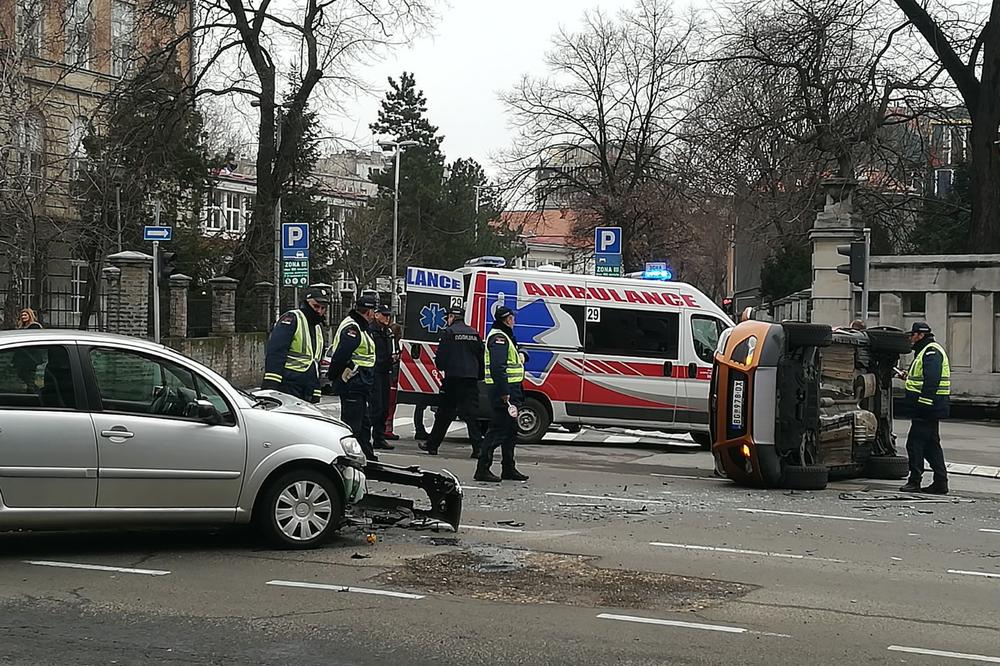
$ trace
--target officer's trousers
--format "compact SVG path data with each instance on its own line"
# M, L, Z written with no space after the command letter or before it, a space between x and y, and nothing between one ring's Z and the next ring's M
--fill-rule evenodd
M371 440L371 425L368 393L350 392L340 396L341 404L341 418L349 427L352 433L359 443L366 456L370 460L376 459Z
M390 388L390 375L388 371L384 372L376 370L374 376L374 384L370 401L370 417L372 440L374 444L382 444L386 442L385 433L385 424L389 406Z
M491 388L490 393L492 416L489 428L481 446L478 467L481 471L489 469L493 462L495 449L500 447L502 456L502 469L509 472L515 468L515 451L517 432L517 420L508 414L508 406L502 400L500 395L495 389ZM510 403L520 407L523 403L523 394L520 384L508 385Z
M934 474L934 483L947 483L947 470L939 433L939 420L913 418L906 443L906 448L908 456L910 480L919 482L923 472L925 459L929 464Z
M478 449L482 438L476 417L478 406L478 380L471 378L444 378L442 385L442 390L432 430L426 444L428 450L437 450L444 438L456 415L460 416L467 426L470 442L474 449Z

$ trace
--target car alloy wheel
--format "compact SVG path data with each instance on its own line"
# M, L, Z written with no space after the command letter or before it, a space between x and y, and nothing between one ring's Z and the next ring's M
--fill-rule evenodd
M332 518L332 503L329 495L321 485L312 481L300 480L289 485L280 492L274 507L275 521L283 533L290 539L297 541L309 541L326 530Z

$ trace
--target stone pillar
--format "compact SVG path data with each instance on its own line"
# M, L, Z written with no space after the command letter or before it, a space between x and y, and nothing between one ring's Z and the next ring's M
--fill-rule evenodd
M259 282L254 285L255 314L255 321L262 331L269 331L273 325L273 291L274 285L270 282Z
M108 257L109 263L119 271L118 305L114 319L116 327L108 329L114 332L135 337L148 338L150 334L149 328L150 306L150 289L152 256L134 251L124 251Z
M169 277L169 310L170 314L168 336L173 337L187 337L188 317L188 306L187 297L192 278L182 274L176 274Z
M994 347L994 302L995 294L991 292L986 293L972 292L971 351L972 355L971 370L973 374L986 374L991 373L994 367L994 355L996 351Z
M823 210L818 213L809 237L813 244L812 265L812 322L825 323L834 326L847 326L853 319L853 288L848 277L836 271L837 266L848 261L847 257L837 253L837 246L847 244L852 240L863 237L860 223L852 219L852 193L857 185L856 181L840 178L824 180L822 184L826 194L826 203Z
M902 306L902 299L900 293L884 292L879 295L879 318L878 322L880 326L889 326L901 328L903 323Z
M216 336L227 336L235 334L235 313L237 280L229 277L219 277L209 280L212 296L212 312L211 335Z
M120 269L112 266L104 267L102 272L104 301L102 314L104 325L102 330L109 332L114 332L118 330L118 315L120 308Z

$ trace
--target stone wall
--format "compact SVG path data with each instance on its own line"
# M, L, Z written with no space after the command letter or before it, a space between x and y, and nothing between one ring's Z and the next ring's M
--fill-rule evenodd
M224 377L237 387L246 388L259 386L263 375L264 357L268 333L241 333L229 336L198 338L182 338L170 337L163 340L165 345L185 355L210 368Z

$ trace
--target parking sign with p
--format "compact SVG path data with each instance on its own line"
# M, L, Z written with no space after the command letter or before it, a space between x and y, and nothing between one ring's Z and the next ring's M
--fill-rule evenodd
M597 227L595 230L595 254L621 254L622 238L622 231L620 227Z
M282 257L288 259L307 259L309 256L309 227L307 223L282 223Z

